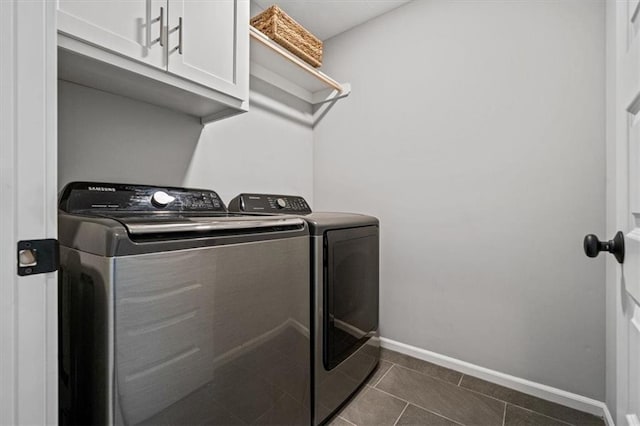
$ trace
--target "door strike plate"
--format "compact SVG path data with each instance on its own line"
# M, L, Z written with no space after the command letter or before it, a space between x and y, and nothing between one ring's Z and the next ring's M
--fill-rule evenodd
M40 240L23 240L18 242L17 247L17 271L19 276L26 276L57 271L59 266L59 247L57 239L42 239Z

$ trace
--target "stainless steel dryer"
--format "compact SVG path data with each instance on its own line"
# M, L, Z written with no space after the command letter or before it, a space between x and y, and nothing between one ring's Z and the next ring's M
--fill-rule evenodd
M59 310L60 314L60 424L136 425L259 424L305 425L310 424L310 376L309 247L307 222L296 217L263 217L230 215L215 191L151 186L79 182L68 185L61 194L59 220L61 255Z
M229 210L247 214L266 215L296 214L305 219L310 229L312 309L313 344L312 349L314 372L313 378L314 424L321 424L337 411L362 384L379 363L378 313L379 309L379 221L375 217L345 213L313 213L303 197L262 194L240 194L229 203Z

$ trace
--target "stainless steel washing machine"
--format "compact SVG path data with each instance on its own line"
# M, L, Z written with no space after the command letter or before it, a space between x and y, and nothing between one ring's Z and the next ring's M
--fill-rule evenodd
M259 215L300 215L307 223L310 231L312 315L312 351L314 370L313 381L313 408L314 425L322 424L354 394L379 363L378 315L379 311L379 221L375 217L345 213L312 213L304 197L264 194L240 194L229 203L230 211Z
M311 421L310 312L308 224L297 217L255 217L229 214L215 191L122 184L78 182L68 185L61 194L59 220L61 259L59 299L60 349L59 383L61 424L135 425L258 424L308 425Z

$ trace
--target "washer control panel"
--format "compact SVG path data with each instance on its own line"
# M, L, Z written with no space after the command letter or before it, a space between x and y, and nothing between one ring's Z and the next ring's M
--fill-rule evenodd
M272 194L240 194L229 203L229 211L233 212L250 213L277 214L308 214L312 212L304 197L296 196Z
M61 210L71 213L92 212L103 214L116 213L151 213L156 212L177 213L209 213L214 212L227 213L226 207L216 192L209 190L169 187L160 187L144 185L85 182L73 182L66 186L61 196L59 206Z

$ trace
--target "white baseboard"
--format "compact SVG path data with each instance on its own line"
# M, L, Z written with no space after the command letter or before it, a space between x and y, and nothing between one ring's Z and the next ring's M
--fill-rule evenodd
M585 412L604 418L608 426L615 426L612 417L605 403L600 401L538 383L486 368L420 348L395 341L381 336L380 341L382 347L448 368L512 389Z

